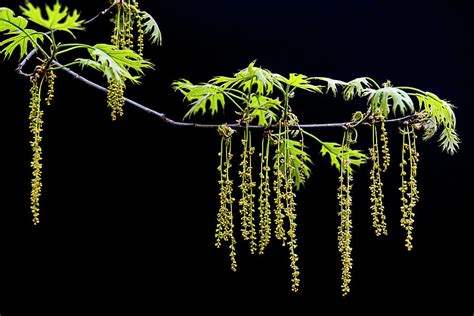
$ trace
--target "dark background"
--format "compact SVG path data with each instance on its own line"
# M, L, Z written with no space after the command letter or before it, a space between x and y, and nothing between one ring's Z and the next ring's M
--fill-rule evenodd
M298 232L302 284L300 294L291 294L287 251L274 242L265 256L249 256L247 244L238 240L238 273L230 272L227 251L214 249L215 215L218 207L216 174L218 142L216 131L178 128L164 125L158 119L127 105L125 118L113 124L103 94L58 72L55 106L46 109L44 140L44 184L40 227L32 227L29 208L30 158L28 123L28 81L14 74L15 62L0 62L1 80L0 140L2 145L0 235L0 315L104 314L128 310L134 315L172 315L184 313L227 314L231 312L304 315L377 314L425 315L442 311L450 315L473 315L472 243L472 141L473 31L472 12L464 1L445 1L435 4L430 1L141 1L142 8L152 13L162 28L165 44L160 48L148 48L146 54L156 65L156 71L146 75L142 86L129 88L127 95L179 121L187 109L170 87L171 81L182 77L199 82L220 74L229 75L256 59L264 67L285 75L291 72L348 80L368 75L380 82L390 79L394 85L410 85L436 93L456 104L459 132L463 142L459 154L452 157L439 151L435 140L420 144L421 158L419 181L422 200L416 210L414 252L405 251L399 220L398 134L395 126L390 127L393 164L384 181L390 237L378 240L372 232L368 197L368 164L357 172L354 185L353 279L351 296L341 299L339 255L337 251L337 171L318 155L317 145L310 147L315 161L313 176L298 196ZM364 102L343 103L340 98L298 95L294 102L303 122L345 121L355 109L363 109ZM78 39L91 42L108 41L111 28L107 18L90 25L90 31ZM89 17L106 7L106 1L64 1ZM341 141L341 130L316 130L317 135L329 141ZM15 7L18 1L0 1L1 6ZM94 80L104 83L104 79L92 73ZM368 145L367 140L360 142L361 149Z

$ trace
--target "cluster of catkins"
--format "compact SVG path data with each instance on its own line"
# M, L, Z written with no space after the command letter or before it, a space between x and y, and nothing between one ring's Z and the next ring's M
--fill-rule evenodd
M297 292L300 284L298 263L296 229L296 220L295 183L293 177L296 168L292 162L296 158L289 148L288 141L289 134L287 128L280 128L278 133L265 132L261 142L259 182L258 187L253 175L252 159L255 153L255 148L252 144L251 133L247 128L241 141L243 148L241 155L239 175L241 182L239 186L241 197L238 202L241 220L240 222L242 238L250 243L250 253L255 254L263 254L271 239L272 233L272 207L270 202L271 192L270 177L272 173L270 151L271 145L275 146L275 161L273 165L273 189L275 194L273 211L274 221L274 235L284 246L288 246L290 257L290 266L292 270L292 291ZM220 248L223 241L228 242L230 247L231 267L234 272L237 266L235 249L234 224L232 210L232 205L235 200L232 196L232 188L233 182L229 176L232 156L231 149L231 138L235 131L224 125L219 128L221 139L220 163L218 169L220 176L219 184L220 188L220 206L217 217L216 238L216 246ZM257 233L257 219L255 215L257 209L259 213ZM258 189L258 208L255 202Z
M126 0L117 4L117 11L114 17L114 27L113 34L111 38L111 43L119 49L127 50L125 49L133 50L137 49L138 54L143 57L144 42L143 14L140 10L137 0ZM107 104L111 111L111 116L114 121L119 117L124 115L123 109L125 102L125 98L124 93L126 88L125 77L121 81L115 80L109 80L108 85Z

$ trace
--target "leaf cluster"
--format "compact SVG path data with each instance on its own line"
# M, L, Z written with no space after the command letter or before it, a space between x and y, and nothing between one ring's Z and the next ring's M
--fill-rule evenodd
M76 10L71 10L58 2L51 6L45 5L43 9L29 2L20 7L22 15L18 16L9 8L0 7L0 32L5 38L0 44L1 52L6 59L10 59L15 51L19 49L19 58L25 57L30 47L37 49L41 55L44 64L50 67L46 71L63 68L56 63L57 56L78 50L86 53L84 57L75 58L64 66L78 65L82 67L89 67L102 73L109 81L114 80L121 84L127 79L134 83L139 83L139 79L145 69L153 68L153 64L149 61L144 59L131 49L119 49L115 46L101 43L93 45L78 43L58 43L55 39L58 32L66 32L74 38L75 32L85 30L85 21L80 17L80 13ZM140 11L144 19L143 25L144 33L149 35L150 42L154 44L161 44L162 40L161 33L158 25L151 15L144 11ZM38 27L28 28L30 22Z

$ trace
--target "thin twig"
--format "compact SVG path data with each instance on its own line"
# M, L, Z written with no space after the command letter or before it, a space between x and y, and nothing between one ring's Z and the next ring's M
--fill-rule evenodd
M127 98L124 100L129 104L157 117L167 124L180 127L187 127L200 128L215 129L223 124L203 124L180 122L169 118L163 113L156 111L137 102L131 99ZM80 75L69 68L63 66L57 62L53 62L52 64L59 67L75 79L81 81L87 85L105 93L107 93L107 88L104 87ZM300 128L332 128L336 127L343 128L351 124L351 122L343 122L341 123L306 124L299 125ZM413 115L403 117L394 119L386 120L385 123L402 123L410 120L415 116ZM278 127L275 125L268 127L254 125L249 125L249 129L273 129ZM245 125L238 123L234 123L232 124L226 124L230 127L238 129L247 127Z
M165 123L173 126L184 127L202 128L213 129L218 128L221 124L203 124L180 122L169 118L163 113L156 111L137 102L126 97L125 102L159 118ZM77 80L81 81L87 85L105 93L109 90L106 88L80 75L69 68L62 65L56 61L52 61L51 64L57 66ZM346 128L354 122L343 122L341 123L306 124L300 125L294 128L333 128L337 127L342 128ZM27 77L30 77L34 74L29 74L22 71L26 64L36 53L38 49L35 48L20 62L16 70L19 75ZM100 17L106 14L116 5L121 1L114 1L114 3L106 9L102 11L92 18L84 22L82 25L86 25L94 21ZM404 117L388 120L386 120L386 123L400 123L407 122L414 118L414 115L410 115ZM267 127L255 125L248 125L249 129L274 129L279 126L274 125ZM234 123L226 125L236 129L248 127L240 123Z
M95 16L91 18L83 23L81 24L84 25L84 26L90 23L91 23L100 17L105 15L114 7L118 4L116 1L106 9L100 12Z
M27 56L21 61L16 69L16 71L19 75L27 77L30 77L34 74L30 74L23 72L23 69L27 62L36 54L37 50L35 47L33 50L29 52Z

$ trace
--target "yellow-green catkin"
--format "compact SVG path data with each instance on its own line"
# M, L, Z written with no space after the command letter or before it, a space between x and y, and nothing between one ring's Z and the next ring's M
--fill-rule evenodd
M235 200L232 195L233 193L233 181L230 177L230 173L232 156L232 136L235 131L225 125L224 125L219 128L219 132L221 136L221 149L219 153L220 163L218 169L220 176L219 184L220 188L220 207L217 216L217 223L215 236L216 238L216 247L220 248L223 242L228 242L229 244L231 267L233 271L237 271L236 250L236 242L234 234L233 208L233 204Z
M405 245L408 251L413 250L413 234L414 214L413 210L419 201L419 194L417 184L417 168L419 160L419 153L417 152L416 143L417 136L413 127L408 127L408 126L401 130L402 136L402 161L400 165L401 169L402 184L400 188L401 194L401 200L402 204L401 209L402 216L401 221L401 225L406 231ZM407 171L411 172L407 181ZM408 162L406 157L408 154Z
M260 193L259 198L260 229L259 254L264 254L265 249L268 245L270 241L271 237L271 213L270 196L271 192L270 185L270 169L269 165L270 153L270 142L269 135L265 134L263 140L262 138L262 143L260 155L261 161L259 178L260 176L260 182L259 189Z
M126 86L123 84L114 80L109 81L107 97L107 105L111 111L111 117L113 121L117 121L118 117L122 117L124 114L125 97L124 94Z
M296 206L294 189L295 185L293 177L294 167L293 161L296 157L289 151L289 142L287 141L285 146L285 154L286 158L284 167L285 171L285 183L284 187L285 213L289 223L287 232L288 240L287 242L290 254L290 266L292 270L292 292L298 292L300 283L300 272L297 263L299 259L296 252L297 244L297 240L296 231L297 227L296 220ZM286 136L288 137L288 131L286 131Z
M284 143L283 139L281 136L281 126L278 134L274 135L275 146L276 148L275 153L275 157L276 157L273 170L274 176L273 187L275 194L274 200L275 228L275 235L276 239L281 241L283 246L287 245L286 244L286 233L284 225L285 220L284 189L284 183L285 175L282 170L285 163L285 157L283 149Z
M29 118L29 127L32 138L30 144L32 151L32 162L31 160L32 175L30 205L33 218L33 224L38 225L40 221L39 217L40 215L40 200L42 189L42 150L41 146L43 126L43 117L44 113L41 108L41 93L40 93L42 80L37 77L33 77L31 80L30 97L30 102L29 107L30 111ZM41 82L38 83L39 79Z
M370 189L371 195L370 199L371 203L372 219L372 223L375 230L376 236L387 235L386 217L384 211L383 196L383 183L381 179L381 175L382 169L380 163L380 157L377 126L373 122L372 127L372 148L369 149L370 158L372 163L372 167L370 173L370 178L371 182Z
M252 157L255 151L255 147L252 147L251 134L247 127L245 130L244 138L242 139L243 151L241 155L241 170L238 172L241 179L241 185L239 186L242 195L239 201L241 220L241 229L242 235L245 240L250 242L250 253L255 254L257 250L257 236L254 217L255 209L254 200L255 196L254 191L256 184L253 180L252 173Z
M142 57L144 56L144 36L145 30L144 32L143 17L143 13L140 11L138 1L134 0L132 2L133 7L135 8L134 12L134 16L136 23L138 37L137 38L137 50L138 54Z
M111 39L111 43L119 49L134 49L134 28L136 11L130 1L126 1L118 5L114 20L114 30ZM126 87L125 82L125 78L122 78L122 82L115 80L110 80L108 83L107 106L111 109L111 115L113 122L124 115L125 96L124 96Z
M54 98L55 88L55 82L56 76L54 72L53 71L49 71L47 75L47 81L48 85L47 96L45 101L48 106L51 106Z
M340 218L340 224L338 228L338 249L341 255L342 271L342 283L341 287L343 296L346 296L350 292L351 272L353 261L351 256L352 250L351 244L352 238L352 221L351 217L352 213L352 199L351 195L353 178L350 165L351 163L348 157L347 153L350 148L351 138L351 132L346 130L342 144L341 163L341 169L339 178L340 184L338 193L338 197L340 208L339 216Z
M385 119L384 117L381 113L379 117L381 121L380 126L381 133L380 138L382 145L382 153L383 165L382 172L386 172L387 171L391 161L391 157L389 149L388 133L385 124Z

